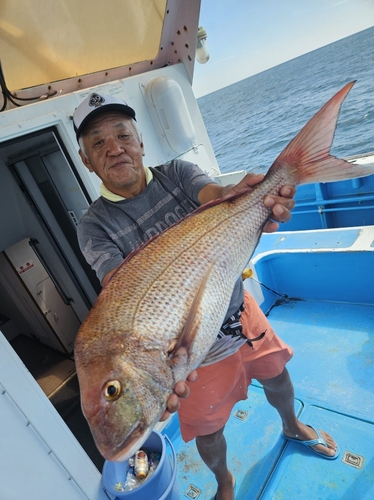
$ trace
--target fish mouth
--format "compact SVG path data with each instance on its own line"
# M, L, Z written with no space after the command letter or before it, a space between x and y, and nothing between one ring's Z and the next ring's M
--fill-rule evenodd
M141 447L151 433L153 429L151 428L146 430L146 432L140 432L138 427L132 434L119 445L117 447L116 451L110 453L106 453L105 456L106 460L114 462L122 462L127 460L134 455Z

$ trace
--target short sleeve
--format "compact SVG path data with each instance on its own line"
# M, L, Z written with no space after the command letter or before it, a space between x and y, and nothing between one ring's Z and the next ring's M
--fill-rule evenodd
M101 283L106 274L119 266L123 262L124 257L118 247L108 236L104 229L94 222L87 220L83 217L80 222L77 229L78 238L78 242L82 253L88 263L95 272Z
M183 191L187 196L195 202L198 203L198 195L202 188L208 184L214 183L213 179L203 172L199 166L193 163L180 160L175 160L169 164L163 167L167 176L173 180Z

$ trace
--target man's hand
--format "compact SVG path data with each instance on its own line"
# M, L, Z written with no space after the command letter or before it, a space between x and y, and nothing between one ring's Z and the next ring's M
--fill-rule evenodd
M263 231L270 233L276 231L279 226L278 222L286 222L290 220L291 216L291 211L295 205L293 198L295 194L296 190L294 186L283 186L280 191L280 196L270 195L265 196L264 201L265 206L273 209L268 221L264 225ZM214 183L204 186L201 190L198 196L199 202L203 204L215 199L223 197L240 191L244 189L254 187L266 177L262 174L257 174L249 173L237 184L224 187Z
M186 382L180 381L176 383L174 388L174 392L169 398L167 402L167 408L161 417L159 421L165 421L172 414L178 411L179 407L180 407L180 403L179 398L183 399L189 396L190 390ZM197 373L195 369L186 379L190 382L194 382L197 378Z
M291 210L295 207L295 202L293 198L296 192L296 188L293 186L283 186L280 191L280 196L269 195L265 197L264 202L265 206L272 208L272 213L269 220L264 224L263 232L271 233L277 230L279 226L278 222L288 222L291 218Z
M293 186L283 186L280 191L280 196L271 195L267 195L264 199L265 206L272 208L272 212L268 221L264 224L263 232L271 233L276 231L279 226L278 222L288 222L291 217L291 211L295 205L293 198L296 192L296 188ZM253 174L249 173L237 185L231 186L227 186L223 191L222 196L241 191L243 189L250 187L255 187L258 183L262 181L265 176L262 174Z

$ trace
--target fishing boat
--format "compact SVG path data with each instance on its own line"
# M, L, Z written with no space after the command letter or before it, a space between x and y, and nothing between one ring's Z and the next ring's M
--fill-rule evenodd
M0 116L0 204L1 210L0 269L0 499L100 500L114 498L102 482L103 458L99 455L81 411L73 350L76 334L100 291L98 281L85 262L77 245L76 226L92 201L99 197L99 179L85 168L80 159L72 121L75 108L94 90L124 98L135 110L145 140L147 165L156 165L178 158L198 164L211 178L224 185L237 182L245 174L244 170L222 175L192 89L195 60L208 61L205 31L199 27L200 0L137 0L124 0L105 5L97 0L48 4L32 0L21 0L3 5L0 27L2 102ZM282 438L279 417L266 401L261 385L254 382L248 390L248 399L235 405L226 430L230 468L236 478L236 499L368 499L373 497L374 453L374 372L373 357L374 293L373 280L374 246L374 175L363 179L299 187L293 219L274 234L264 234L248 266L251 276L244 283L266 314L277 332L296 352L288 367L295 384L297 414L302 421L332 433L341 450L339 459L327 462L305 448ZM194 444L182 442L177 414L156 428L172 442L180 499L213 499L217 488L213 476L200 460ZM362 155L348 159L354 163L374 163L374 153L362 151Z

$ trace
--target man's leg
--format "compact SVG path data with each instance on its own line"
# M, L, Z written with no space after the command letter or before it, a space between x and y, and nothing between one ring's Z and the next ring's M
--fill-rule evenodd
M283 431L286 436L303 441L317 438L315 431L297 419L294 409L294 388L286 367L281 374L271 379L263 380L257 380L263 385L265 394L267 399L272 406L277 409L282 421ZM332 457L336 451L337 445L330 435L320 430L321 435L327 444L328 448L321 444L313 446L314 449L321 453Z
M226 450L227 449L226 440L223 433L224 427L214 433L209 435L196 437L196 442L197 448L202 459L208 467L215 475L218 484L217 495L217 500L234 500L234 477L228 469L227 467Z

